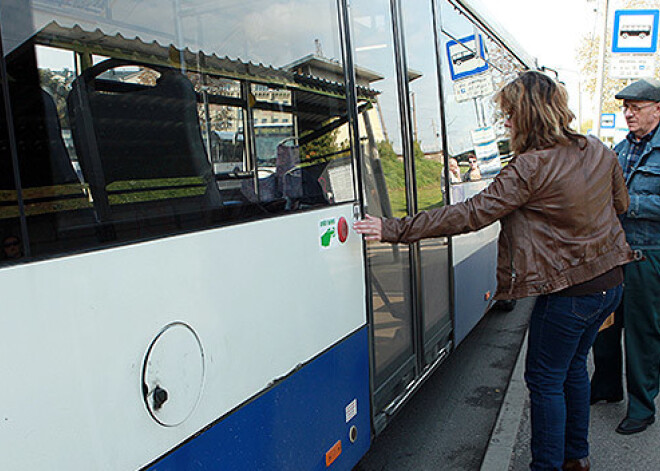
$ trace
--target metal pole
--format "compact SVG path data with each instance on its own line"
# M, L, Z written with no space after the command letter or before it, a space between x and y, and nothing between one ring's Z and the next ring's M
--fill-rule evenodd
M582 132L581 128L582 124L582 97L581 99L582 91L582 83L580 79L578 79L578 99L577 120L577 129L578 133Z
M604 61L606 52L605 48L606 44L607 24L609 5L609 0L601 0L601 4L604 3L604 8L601 13L599 30L601 34L599 44L599 49L598 64L596 80L596 88L595 92L596 96L596 116L594 117L593 128L593 132L596 137L600 139L600 132L601 130L600 121L602 113L602 99L604 76Z

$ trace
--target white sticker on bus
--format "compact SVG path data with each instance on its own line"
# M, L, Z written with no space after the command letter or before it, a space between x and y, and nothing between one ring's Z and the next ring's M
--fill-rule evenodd
M355 399L349 403L346 407L345 409L346 423L348 423L351 419L357 415L357 399Z

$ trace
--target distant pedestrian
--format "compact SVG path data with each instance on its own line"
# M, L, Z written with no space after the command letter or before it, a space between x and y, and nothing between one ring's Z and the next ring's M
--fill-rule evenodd
M529 70L504 87L496 96L497 104L507 116L505 124L510 130L514 157L486 189L466 201L423 212L404 218L376 218L369 216L355 223L355 229L369 240L410 243L423 239L476 231L498 220L501 224L498 246L497 286L496 300L538 296L531 318L525 378L530 391L532 432L532 470L588 471L589 382L586 359L599 327L620 301L623 275L621 267L633 258L617 215L626 211L629 201L622 172L613 153L598 140L575 133L569 126L574 117L568 106L568 97L563 87L544 74Z
M469 168L467 172L463 176L463 182L472 182L481 180L481 176L480 169L478 163L477 157L473 154L469 154L468 159Z
M626 381L628 394L628 404L626 416L615 430L622 434L632 434L644 431L655 419L655 402L660 386L660 130L660 81L653 79L642 79L624 88L615 97L623 100L623 112L630 131L625 139L615 147L620 164L623 169L631 201L629 209L622 217L622 223L628 243L643 254L643 259L626 266L623 301L617 312L615 325L603 331L594 345L595 371L592 380L592 404L600 401L617 402L623 400L621 337L622 327L625 334Z
M455 183L460 183L461 181L460 169L457 160L454 158L449 158L448 161L449 164L448 167L450 178L450 183L454 184Z

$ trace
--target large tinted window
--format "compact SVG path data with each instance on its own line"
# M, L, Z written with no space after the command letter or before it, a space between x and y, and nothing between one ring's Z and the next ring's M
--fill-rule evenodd
M346 104L335 0L259 1L228 6L223 2L163 0L127 0L83 2L36 0L29 2L2 2L2 38L9 79L10 111L14 132L30 255L41 256L120 242L137 240L350 201L355 198L346 117ZM3 233L17 234L20 220L17 209L0 217ZM13 180L5 177L5 199L18 207ZM3 169L11 162L9 146L1 146ZM5 121L0 132L7 136L9 127Z
M416 193L418 210L429 210L446 204L444 173L444 153L442 147L440 114L440 92L438 80L438 64L435 44L434 19L434 10L430 0L408 0L402 13L405 36L406 54L409 71L408 75L413 133ZM424 240L420 242L421 278L419 282L422 288L425 352L427 361L432 361L435 353L445 345L450 333L448 262L447 237Z
M497 111L492 99L495 92L524 69L523 64L480 29L452 5L447 2L439 2L441 23L441 53L443 57L443 86L445 113L448 118L446 122L450 180L453 186L451 193L454 202L459 201L484 188L488 180L498 173L504 160L508 155L508 144L501 114Z
M355 49L356 77L359 85L360 137L364 171L363 172L367 211L372 215L401 217L407 214L407 201L400 115L400 97L397 90L397 80L392 22L388 0L357 0L351 2ZM375 346L376 388L383 392L382 386L394 375L405 373L410 366L407 362L413 354L412 343L412 316L409 269L409 247L405 245L394 245L383 243L369 243L367 249L371 285ZM388 399L388 394L377 394L375 407L380 408Z
M5 264L22 259L26 253L23 243L23 236L19 218L20 212L19 205L21 201L17 192L15 168L17 141L10 138L9 125L7 118L7 110L4 98L8 82L4 74L1 81L2 86L0 90L0 224L2 228L0 235L0 242L2 246L0 258Z

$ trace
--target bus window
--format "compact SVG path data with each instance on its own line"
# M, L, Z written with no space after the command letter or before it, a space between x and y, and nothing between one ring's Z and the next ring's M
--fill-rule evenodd
M71 146L65 140L66 133L65 108L63 97L66 93L67 81L71 76L65 67L62 75L39 73L37 67L39 59L34 43L30 41L14 49L6 58L9 81L10 112L13 124L24 214L27 219L27 230L29 237L24 253L28 255L38 255L42 253L66 248L66 241L63 235L71 225L79 222L90 206L87 194L77 175L70 153ZM17 196L13 180L13 171L3 172L3 190L12 189L12 195L7 194L7 201L16 201ZM72 55L57 58L65 63ZM7 130L3 114L3 133ZM4 155L2 160L7 162L8 155ZM9 148L3 146L9 155Z
M442 147L440 124L440 106L436 50L426 46L434 37L433 22L433 10L430 3L425 0L408 0L407 7L402 13L403 17L408 68L413 72L408 77L412 123L413 150L415 167L415 191L418 210L428 210L445 205L444 153ZM448 278L449 268L448 241L446 237L420 241L421 286L434 286L434 289L422 289L423 309L423 317L424 357L426 362L431 363L449 340L451 331L449 282Z
M489 37L485 32L479 30L464 16L457 11L449 3L440 3L443 34L441 36L442 47L441 52L446 55L449 51L453 51L450 57L445 57L443 83L444 101L447 115L452 117L447 123L448 156L459 163L461 178L451 178L453 186L451 193L454 202L462 200L485 188L486 180L495 176L501 168L502 159L506 157L506 130L503 125L503 120L492 100L493 92L515 77L518 72L524 70L522 63ZM478 79L492 91L473 96L463 96L456 93L458 86L464 82L470 83ZM486 70L475 73L456 68L461 64L476 56L477 52L485 58ZM449 70L450 66L454 72L460 70L468 76L453 77ZM463 44L462 49L456 42Z
M24 254L24 250L20 236L21 230L19 216L19 203L16 190L12 150L17 145L9 140L9 127L6 114L6 105L3 93L0 99L0 213L0 243L2 243L2 250L0 254L0 264L8 263L18 259L17 254ZM2 76L2 84L6 84L7 80Z
M325 0L294 8L289 15L272 14L273 2L227 9L220 5L186 9L185 13L159 7L157 2L144 2L137 10L133 1L120 0L100 9L91 4L74 8L56 1L40 0L21 10L21 35L13 35L6 49L8 66L22 80L14 92L17 104L42 103L37 107L15 106L14 114L31 108L33 117L20 129L39 128L49 138L22 138L17 128L17 142L29 142L28 146L47 145L49 153L19 149L25 196L35 202L25 208L32 255L45 255L110 244L137 241L351 201L355 199L352 159L348 143L346 99L337 24L332 21L319 25L290 19L316 16L320 8L332 13L336 5Z
M190 79L179 71L169 67L149 66L112 59L108 59L88 69L73 82L68 101L68 108L74 140L83 174L91 189L96 216L109 230L106 235L112 239L118 231L146 236L175 231L180 227L181 215L186 215L193 226L202 223L198 216L218 206L220 199L203 145L197 110L197 97Z
M363 87L359 89L360 135L363 156L363 175L368 213L378 216L400 217L408 214L403 158L402 130L399 115L400 97L397 91L397 79L391 21L388 1L360 0L352 3L355 36L356 80ZM402 244L373 243L367 245L367 251L372 295L375 356L374 388L379 391L374 400L374 409L379 410L404 388L412 374L410 358L415 355L412 344L413 334L412 301L410 290L409 246Z

